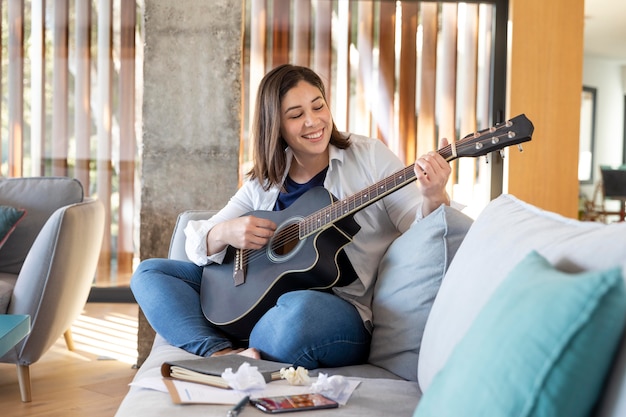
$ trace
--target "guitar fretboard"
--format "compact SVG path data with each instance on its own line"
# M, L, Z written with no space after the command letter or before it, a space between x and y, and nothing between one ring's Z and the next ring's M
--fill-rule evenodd
M343 218L357 212L400 188L412 182L416 177L412 164L394 174L370 186L363 190L344 199L336 201L322 209L317 211L306 217L300 223L300 239L315 233Z
M298 233L301 240L324 229L345 217L349 216L414 181L416 177L413 163L388 177L344 199L336 201L325 207L303 218L298 225ZM466 136L455 143L447 145L437 151L447 162L464 156L480 156L492 151L530 140L533 128L529 120L523 114L500 124ZM511 129L513 127L518 130Z

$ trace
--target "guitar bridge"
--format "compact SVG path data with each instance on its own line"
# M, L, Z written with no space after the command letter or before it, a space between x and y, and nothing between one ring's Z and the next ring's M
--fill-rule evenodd
M233 279L235 287L241 285L245 282L245 276L243 256L243 249L236 249L235 254L233 274Z

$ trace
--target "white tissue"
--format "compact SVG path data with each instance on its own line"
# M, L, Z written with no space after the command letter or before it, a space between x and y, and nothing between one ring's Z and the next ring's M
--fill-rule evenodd
M242 391L265 388L266 382L262 374L258 370L257 366L252 366L247 362L243 362L235 373L232 372L232 368L227 368L221 375L228 383L231 388Z
M320 373L316 382L312 384L312 391L323 395L329 398L344 404L347 400L346 395L349 397L350 393L348 380L344 376L336 375L329 377L325 373Z

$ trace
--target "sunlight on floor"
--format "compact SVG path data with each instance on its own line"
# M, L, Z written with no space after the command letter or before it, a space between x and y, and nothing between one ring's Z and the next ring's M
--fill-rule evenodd
M84 311L73 324L71 329L76 351L82 351L96 355L99 360L117 360L125 363L136 364L138 355L137 346L137 316L114 311L101 314L101 317L95 317Z

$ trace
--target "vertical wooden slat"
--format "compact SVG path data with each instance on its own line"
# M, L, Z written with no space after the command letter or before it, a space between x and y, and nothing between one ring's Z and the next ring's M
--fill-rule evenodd
M477 97L477 118L479 122L478 128L483 129L492 125L491 117L490 104L492 94L490 65L493 59L493 27L495 18L494 13L494 6L487 4L479 4L478 40L479 38L477 65L481 68L478 74L477 87L476 93Z
M421 52L421 72L419 92L420 92L418 117L417 122L417 141L416 156L420 156L437 148L435 133L436 80L437 58L438 14L438 4L431 2L423 2L421 5L422 37Z
M399 83L399 139L401 143L398 155L406 164L410 163L415 160L416 156L416 68L417 64L416 41L419 8L418 3L410 1L403 1L401 4L402 9L400 66Z
M376 115L377 136L383 140L394 152L398 152L397 139L394 134L395 124L394 111L395 105L394 101L395 89L395 43L396 21L396 7L395 2L390 2L385 1L380 2L379 23L379 69L377 99L379 106Z
M373 75L374 69L373 65L374 21L374 8L372 0L363 0L358 2L357 14L358 22L357 31L358 71L356 74L356 88L353 99L355 120L352 123L351 131L369 136L372 136L371 123L371 114L373 101L372 97L373 91Z
M477 69L477 30L478 8L477 4L462 4L459 10L463 12L461 16L462 21L460 25L462 28L460 35L460 41L459 68L464 68L459 73L461 91L459 91L460 109L460 124L461 136L477 130L476 123L476 91ZM458 161L459 173L459 178L458 183L463 186L467 193L468 198L472 191L476 173L475 167L476 161L470 158L463 158Z
M31 70L31 133L30 146L31 168L30 172L32 176L42 176L44 172L43 161L43 157L45 141L45 55L45 14L46 4L45 0L34 0L31 4L31 46L30 50Z
M0 19L0 45L2 44L3 38L2 33L3 35L3 28L2 19ZM2 161L4 152L3 147L3 142L4 141L0 140L0 161ZM3 105L2 100L0 100L0 126L2 126L2 111ZM2 67L0 64L0 80L3 75ZM0 162L0 176L3 176L2 168L2 164ZM3 88L0 82L0 96L2 96ZM2 13L2 2L0 2L0 16ZM10 143L10 138L9 141Z
M68 101L69 97L68 86L68 67L69 17L69 4L68 0L57 0L54 4L54 33L53 37L54 55L53 63L52 132L51 154L52 164L52 175L59 176L68 176Z
M489 4L480 4L478 10L478 42L477 65L476 111L477 129L487 128L494 123L491 119L492 76L490 63L493 59L493 40L494 6ZM492 167L497 166L500 155L494 154L476 160L476 179L472 194L474 206L481 208L487 205L491 199L491 190L498 184L491 179L499 177L492 173ZM503 189L499 186L499 193Z
M348 99L350 95L350 80L349 76L350 66L350 6L351 2L338 2L337 18L339 30L333 34L336 39L337 56L335 88L333 96L333 101L335 104L334 118L339 130L349 130L349 114Z
M9 137L8 161L9 169L8 176L13 177L19 177L23 175L23 150L24 146L23 127L24 116L23 112L24 70L24 4L23 0L15 0L9 2L8 6L9 28L8 51L9 58L8 73L8 115Z
M294 14L293 19L294 23L293 36L293 62L295 65L310 66L311 34L311 4L310 0L294 0Z
M119 95L120 99L119 108L120 140L119 187L119 204L117 253L118 277L130 277L132 273L132 264L134 251L133 234L134 212L135 206L134 195L135 157L136 151L135 128L135 38L136 6L134 1L122 1L120 12L120 48Z
M314 55L313 68L317 74L321 77L325 84L327 98L330 100L332 96L331 71L332 31L331 23L332 21L332 2L325 0L313 0L316 4L315 8L316 12L314 26Z
M90 178L89 173L91 154L90 150L91 136L91 106L90 102L91 94L91 9L91 1L76 1L76 8L75 40L76 62L74 93L75 112L74 117L74 123L76 154L75 176L83 185L86 195L90 195Z
M284 64L289 63L289 32L290 10L290 0L274 0L273 3L273 27L272 25L273 35L272 67L275 67Z
M444 3L442 6L441 49L441 62L439 69L441 90L440 94L439 133L439 137L448 139L449 143L457 140L456 125L456 105L457 79L456 75L457 69L457 21L458 5L455 3ZM448 192L452 196L452 186L456 181L457 174L456 171L458 167L456 161L451 163L453 171L451 175L451 180L448 184Z
M248 104L249 126L251 125L254 114L254 108L256 99L256 95L260 82L266 71L266 55L267 39L266 35L267 25L267 6L265 0L256 0L251 2L250 31L250 66L248 91L249 97ZM252 162L253 154L253 149L246 137L242 137L242 141L246 144L239 149L247 149L247 160Z
M441 42L442 46L440 71L441 77L441 96L440 133L440 137L451 139L455 138L456 134L455 123L456 125L456 103L457 79L456 75L457 69L457 13L458 5L455 3L446 3L442 5L442 15Z
M97 283L108 283L111 271L111 215L112 171L111 158L112 154L111 133L112 109L112 2L108 0L98 0L98 49L97 68L98 96L97 101L98 113L96 117L97 129L97 191L98 197L103 203L105 207L105 229L97 276Z

